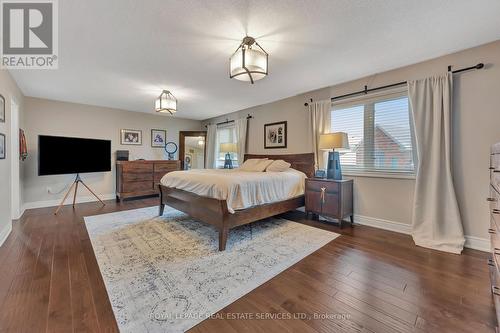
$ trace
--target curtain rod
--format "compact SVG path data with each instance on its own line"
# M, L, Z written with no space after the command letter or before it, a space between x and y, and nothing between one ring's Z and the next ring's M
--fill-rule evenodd
M232 120L226 119L226 120L222 122L216 123L216 125L222 125L230 123L232 123L236 120ZM252 119L254 117L249 114L248 114L246 118L248 121L248 119ZM204 126L207 127L208 123L207 125Z
M378 91L407 84L407 81L402 81L396 83L368 89L367 85L364 86L364 90L362 90L355 92L337 96L331 98L331 102L341 99L358 95L363 94L367 94L370 92ZM473 66L460 69L452 71L451 68L453 66L448 66L448 72L452 72L454 74L460 73L466 71L480 69L484 68L484 63L479 63ZM310 105L306 102L304 106ZM312 99L309 100L312 102Z

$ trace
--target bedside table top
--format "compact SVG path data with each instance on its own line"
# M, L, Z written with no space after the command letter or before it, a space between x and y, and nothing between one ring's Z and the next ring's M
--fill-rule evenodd
M351 182L354 180L350 179L346 179L338 180L322 178L318 178L312 177L314 178L306 178L306 181L316 181L327 182L342 183Z

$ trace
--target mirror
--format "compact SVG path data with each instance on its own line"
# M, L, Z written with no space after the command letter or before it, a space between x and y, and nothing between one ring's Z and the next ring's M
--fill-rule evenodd
M181 165L183 170L197 169L204 169L206 162L206 131L179 131L179 157L181 161Z

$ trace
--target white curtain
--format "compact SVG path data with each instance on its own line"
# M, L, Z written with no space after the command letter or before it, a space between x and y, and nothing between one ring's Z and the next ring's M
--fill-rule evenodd
M217 144L217 125L215 124L211 124L207 126L207 137L206 144L207 152L206 161L207 159L206 167L210 169L212 169L216 168L217 152L216 146Z
M315 156L315 169L326 169L326 151L318 149L320 136L322 134L330 132L331 122L331 101L323 101L313 102L309 103L309 115L310 129L312 136L313 151Z
M449 73L437 76L408 82L409 99L414 122L418 162L412 220L412 235L416 245L457 254L461 253L465 241L460 213L453 184L451 159L452 131L452 74Z
M247 127L248 121L246 117L243 118L235 120L235 131L237 143L237 147L238 165L240 166L243 164L244 160L244 155L246 151Z

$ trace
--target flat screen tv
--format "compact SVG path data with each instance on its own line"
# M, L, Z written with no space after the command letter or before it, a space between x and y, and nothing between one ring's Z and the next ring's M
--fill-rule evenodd
M111 141L94 139L53 136L39 135L38 140L38 173L40 176L47 175L72 174L82 173L103 172L111 171Z

